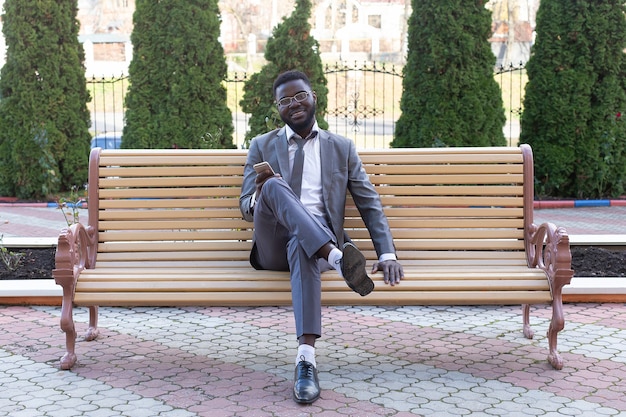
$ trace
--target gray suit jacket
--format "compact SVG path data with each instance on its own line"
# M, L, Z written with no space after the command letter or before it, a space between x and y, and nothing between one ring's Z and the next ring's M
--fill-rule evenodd
M385 217L379 197L363 167L353 142L346 138L320 129L319 134L321 158L322 184L324 204L327 218L331 220L331 226L341 248L346 238L343 226L345 214L346 190L349 190L369 231L378 256L384 253L396 253L386 216ZM252 194L256 191L254 164L263 161L269 162L275 172L280 174L289 183L290 175L288 144L284 127L254 138L251 142L244 171L244 177L240 199L240 209L245 220L253 222L253 211L250 206Z

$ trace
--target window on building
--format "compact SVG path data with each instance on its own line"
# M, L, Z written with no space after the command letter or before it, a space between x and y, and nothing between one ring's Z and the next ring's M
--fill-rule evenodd
M381 29L381 15L368 15L368 24L371 26L376 28Z

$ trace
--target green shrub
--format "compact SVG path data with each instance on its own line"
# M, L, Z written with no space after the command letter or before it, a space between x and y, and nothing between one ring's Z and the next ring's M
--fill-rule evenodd
M73 184L86 182L87 176L90 137L89 133L90 117L86 104L90 99L86 88L84 66L84 52L78 40L77 0L8 0L4 2L3 31L7 46L6 62L0 74L0 193L25 199L44 199L57 192L69 189Z
M626 122L623 115L626 109L626 62L624 52L626 45L626 7L623 1L607 0L592 2L577 0L542 0L537 17L537 37L527 66L528 82L526 87L520 141L531 145L534 149L536 188L539 197L546 196L573 198L595 198L617 196L623 194L626 175Z
M219 41L220 31L220 21L217 0L191 0L182 2L175 0L137 0L133 18L134 26L131 38L133 45L133 56L129 69L130 84L126 98L126 123L123 133L122 148L232 148L233 123L231 113L226 103L226 90L223 84L227 68L223 49Z
M500 89L493 76L496 59L492 52L488 41L491 31L491 15L482 1L446 0L412 0L412 13L409 19L407 63L404 68L403 93L400 106L402 113L396 125L392 147L486 146L507 144L503 132L505 117Z

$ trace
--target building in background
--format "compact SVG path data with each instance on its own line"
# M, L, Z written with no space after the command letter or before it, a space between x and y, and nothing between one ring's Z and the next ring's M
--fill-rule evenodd
M488 2L487 6L492 12L492 36L490 39L492 50L497 59L497 66L507 66L512 65L516 66L522 63L526 63L530 56L530 49L534 41L535 25L535 21L537 10L539 6L539 0L492 0Z
M312 33L319 42L324 61L384 61L402 64L406 53L406 24L411 11L411 0L313 0L314 11L311 17ZM133 26L132 19L135 7L135 0L78 0L78 19L81 24L79 39L84 45L87 77L104 77L125 75L132 56L132 45L130 41ZM221 42L228 57L230 69L252 71L262 63L265 44L274 26L294 9L295 0L220 0L219 4L222 15ZM540 0L491 0L485 5L493 12L493 34L490 40L498 65L517 64L528 60L533 39L536 13ZM4 64L6 50L4 42L0 40L0 65Z

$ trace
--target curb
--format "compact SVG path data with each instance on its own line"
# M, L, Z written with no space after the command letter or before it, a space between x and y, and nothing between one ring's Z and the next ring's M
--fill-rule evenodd
M616 200L544 200L534 201L533 205L535 209L577 208L600 207L609 207L626 206L626 200L622 199L618 199Z
M6 200L0 199L0 207L24 207L47 208L59 208L59 204L56 202L30 202L26 203L14 202L6 202ZM75 207L80 208L87 208L87 203L83 202L82 203L63 203L64 206L71 208Z
M626 207L626 199L614 199L612 200L535 200L533 204L534 209L548 209L571 208L608 207ZM29 207L52 208L59 208L58 202L28 202L24 203L11 201L13 198L0 197L0 207ZM64 203L65 206L71 208L75 207L84 209L88 206L87 202L80 202L76 203Z

